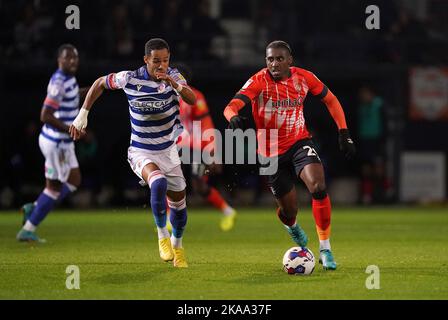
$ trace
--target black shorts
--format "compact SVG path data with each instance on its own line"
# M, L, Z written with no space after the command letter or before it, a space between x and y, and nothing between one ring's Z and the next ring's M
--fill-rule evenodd
M322 163L314 147L314 145L311 139L304 139L296 142L289 150L278 157L278 168L276 173L268 176L267 182L271 191L276 198L280 198L289 192L293 187L297 180L300 173L305 166L312 163Z

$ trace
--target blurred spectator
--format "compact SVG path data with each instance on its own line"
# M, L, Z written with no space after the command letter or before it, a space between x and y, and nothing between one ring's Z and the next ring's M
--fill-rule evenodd
M123 4L118 4L113 7L111 20L108 26L108 30L106 34L109 36L109 52L111 52L112 56L119 57L127 57L131 55L134 50L133 35L133 30L131 21L129 18L127 5Z
M385 157L386 123L383 98L377 95L371 87L367 86L363 86L359 91L359 99L360 103L358 111L358 122L359 134L357 146L359 150L359 155L361 163L361 202L364 204L369 204L373 202L383 201L382 197L384 193L385 183Z
M185 52L185 48L183 47L185 40L184 31L185 27L183 23L186 16L181 12L180 8L180 4L178 0L169 0L165 2L165 7L160 22L162 28L161 33L162 34L157 36L165 39L170 45L171 49L176 52L176 58L182 58L183 52Z
M196 8L196 12L193 17L191 23L189 51L193 59L198 60L216 60L220 59L212 53L212 43L214 38L218 36L223 36L227 35L226 31L222 27L217 19L210 16L210 5L209 0L199 0L198 4Z
M156 7L151 3L145 2L142 7L137 14L135 21L136 36L135 37L135 46L138 51L138 47L142 51L146 42L150 39L156 37L160 37L161 28L160 24L160 20L161 16L156 13Z
M34 59L35 58L41 57L43 49L42 42L43 33L42 27L39 22L39 19L33 6L32 3L28 3L23 9L20 15L19 21L15 26L14 30L15 50L16 54L22 57L28 57L32 55Z
M402 62L421 63L424 59L424 50L421 50L423 44L428 41L428 33L423 23L415 18L415 16L406 10L402 8L399 12L397 21L391 25L390 32L388 36L390 47L390 53L392 62Z

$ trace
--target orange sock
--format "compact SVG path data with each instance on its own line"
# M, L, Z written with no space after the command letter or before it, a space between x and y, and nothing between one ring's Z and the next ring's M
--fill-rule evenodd
M207 201L213 205L215 207L221 210L222 210L228 206L227 202L224 200L216 188L212 187L211 186L209 195L207 197Z
M326 240L330 238L331 226L330 224L331 220L331 203L328 195L323 199L319 200L315 199L312 199L312 207L313 215L315 220L316 228L319 238L319 240Z

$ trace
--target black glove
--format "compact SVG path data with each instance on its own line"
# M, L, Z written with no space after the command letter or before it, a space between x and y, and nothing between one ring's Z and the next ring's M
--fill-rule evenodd
M247 127L247 125L248 119L249 118L237 115L231 118L229 124L229 128L234 130L237 129L241 129L244 131Z
M350 136L348 129L340 129L339 132L339 143L340 149L344 154L347 159L352 159L354 156L356 152L355 146L353 141Z

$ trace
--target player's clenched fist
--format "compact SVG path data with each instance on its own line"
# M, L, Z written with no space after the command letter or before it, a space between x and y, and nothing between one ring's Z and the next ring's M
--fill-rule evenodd
M74 140L78 140L79 139L85 134L85 128L87 127L89 110L82 108L81 107L80 111L70 127L69 126L69 131L70 135Z
M339 142L340 150L343 152L347 159L351 159L355 156L356 150L355 146L351 137L350 136L348 129L340 129L339 132Z
M242 116L236 115L231 118L229 124L229 128L234 130L236 129L240 129L245 130L247 127L248 118Z

